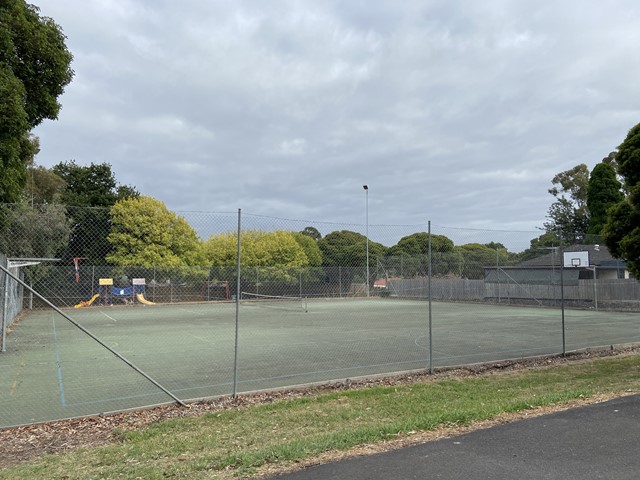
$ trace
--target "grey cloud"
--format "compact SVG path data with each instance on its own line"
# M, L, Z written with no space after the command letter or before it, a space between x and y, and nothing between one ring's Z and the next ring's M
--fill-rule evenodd
M362 183L370 183L371 221L382 224L421 224L430 218L441 225L534 230L541 225L552 198L546 192L553 174L583 162L592 167L619 144L640 114L639 66L631 62L640 37L637 27L640 10L632 0L598 4L544 1L533 4L501 0L481 3L437 1L323 2L302 1L180 2L85 2L67 0L43 5L43 13L52 16L64 29L75 58L76 77L63 97L60 120L39 127L42 151L37 160L45 166L73 158L78 162L109 161L121 182L135 185L144 193L161 199L173 210L243 210L271 216L362 224Z

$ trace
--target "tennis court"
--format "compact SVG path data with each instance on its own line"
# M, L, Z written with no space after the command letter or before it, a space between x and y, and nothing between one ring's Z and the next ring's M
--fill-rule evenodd
M102 306L65 310L69 316L183 401L233 394L237 344L237 392L243 392L395 372L429 368L429 315L428 302L380 298L348 298L340 299L296 299L284 302L241 301L237 334L235 302L220 302L164 305ZM53 310L32 311L13 328L8 337L7 352L0 355L0 427L136 408L173 401L171 397ZM432 355L434 368L562 352L561 310L462 303L432 303ZM637 313L568 310L565 314L566 351L598 346L640 342L640 319Z

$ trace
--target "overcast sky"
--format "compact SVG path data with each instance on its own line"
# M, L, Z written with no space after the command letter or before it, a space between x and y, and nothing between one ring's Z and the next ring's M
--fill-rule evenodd
M428 219L440 226L532 231L541 226L553 197L547 193L553 175L583 162L591 168L623 141L629 129L640 121L640 3L636 0L605 1L567 0L518 1L376 0L329 1L97 0L40 0L35 3L62 27L74 59L75 77L60 100L63 106L58 121L48 121L36 130L42 149L36 161L45 167L73 159L79 164L110 162L118 181L165 202L172 211L236 211L309 221L365 224L365 184L369 185L369 225L425 225Z

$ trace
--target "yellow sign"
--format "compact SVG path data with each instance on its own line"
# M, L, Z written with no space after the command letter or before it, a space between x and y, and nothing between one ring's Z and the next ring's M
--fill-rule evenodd
M99 284L100 286L113 285L113 279L111 278L100 278L99 280Z

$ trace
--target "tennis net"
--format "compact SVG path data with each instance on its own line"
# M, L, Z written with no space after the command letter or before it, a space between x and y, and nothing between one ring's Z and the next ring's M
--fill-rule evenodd
M246 292L241 292L240 300L243 305L249 305L293 311L299 311L308 312L307 298L300 296L282 296L268 295Z

